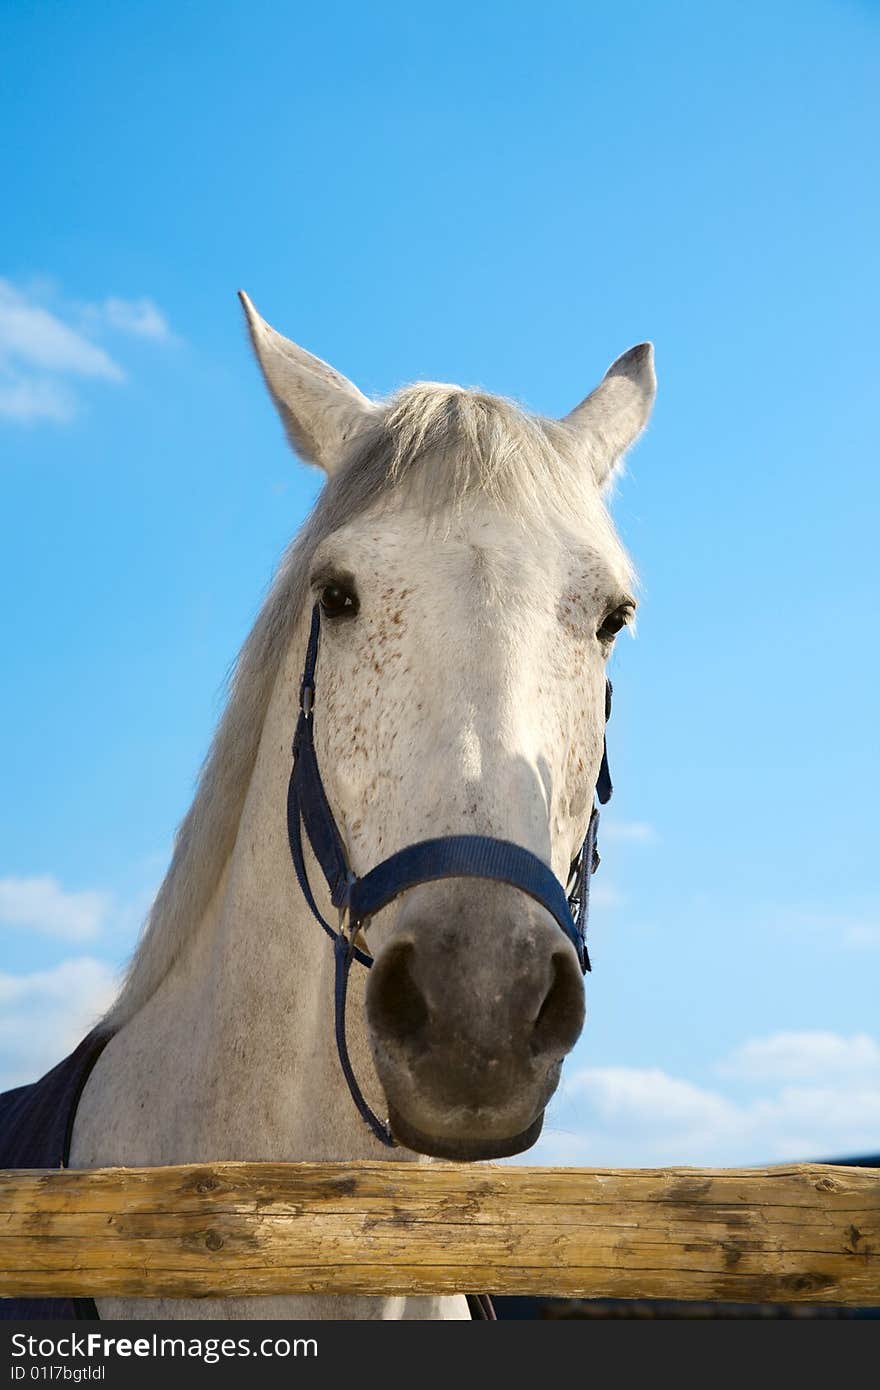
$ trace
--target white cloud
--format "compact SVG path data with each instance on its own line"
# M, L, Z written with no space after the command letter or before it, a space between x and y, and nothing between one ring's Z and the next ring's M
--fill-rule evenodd
M4 379L2 364L0 362L0 417L27 423L40 418L63 422L70 420L76 414L76 397L66 386L48 379L34 377L27 379L17 378L14 374L7 372Z
M38 1078L70 1052L107 1009L117 991L114 973L105 962L86 956L64 961L52 969L17 976L0 971L0 1091Z
M107 1009L117 992L117 966L90 955L76 955L50 967L24 973L0 972L0 1090L38 1078L70 1052ZM109 948L117 960L124 958L135 947L138 931L154 895L156 881L167 858L167 851L137 863L132 874L138 882L125 899L105 891L66 891L53 876L0 878L0 923L70 942L85 942L100 938L102 951Z
M603 818L600 829L601 837L610 841L644 843L654 843L657 839L657 833L654 827L646 821L630 821L608 820Z
M109 298L98 308L98 313L111 327L137 336L159 340L168 340L171 336L169 325L164 315L150 299L144 298L130 301L118 298Z
M715 1069L734 1086L702 1086L657 1068L585 1067L566 1075L558 1097L552 1102L542 1140L520 1161L608 1166L731 1165L832 1158L875 1153L880 1149L880 1043L863 1033L849 1038L827 1032L782 1033L744 1043ZM742 1096L742 1083L749 1083L750 1095Z
M172 337L166 318L149 298L130 300L112 297L95 304L66 304L46 283L34 284L28 292L0 277L0 418L25 424L43 420L66 422L76 414L79 399L69 378L117 383L126 379L122 367L94 337L117 332L158 341L169 341Z
M708 1119L715 1125L728 1124L732 1117L732 1109L722 1098L687 1081L672 1077L658 1068L609 1067L605 1068L587 1068L575 1073L569 1084L569 1093L574 1096L586 1096L599 1119L623 1126L634 1120L640 1125L646 1123L658 1128L676 1131L693 1124L702 1124Z
M751 1124L753 1145L756 1139L771 1159L819 1159L877 1153L880 1148L880 1090L874 1085L848 1083L832 1087L785 1087L777 1095L756 1102L747 1108L747 1118Z
M116 381L123 380L122 370L101 347L94 344L47 309L30 300L7 281L0 280L0 361L26 367L36 367L53 372L103 378Z
M880 1091L880 1044L864 1033L846 1037L830 1032L782 1032L743 1044L718 1068L722 1075L736 1076L751 1080L775 1082L806 1081L815 1084L821 1081L852 1081L857 1078L872 1080Z
M880 923L873 923L857 921L846 924L844 928L844 940L847 946L857 949L880 949Z
M814 902L803 904L760 904L751 914L755 921L766 925L767 930L782 931L793 937L811 936L854 950L880 950L880 899L867 897L849 904L818 904Z
M93 939L98 935L110 909L112 900L107 894L95 891L66 892L52 876L26 878L8 877L0 879L0 922L8 926L20 927L72 941L85 941Z
M738 1118L737 1107L722 1095L654 1068L607 1067L581 1069L566 1080L564 1096L570 1111L586 1127L579 1136L584 1144L602 1152L606 1157L589 1160L595 1162L632 1163L633 1157L619 1158L617 1154L643 1152L642 1162L698 1161L682 1157L705 1150L706 1146L736 1133Z

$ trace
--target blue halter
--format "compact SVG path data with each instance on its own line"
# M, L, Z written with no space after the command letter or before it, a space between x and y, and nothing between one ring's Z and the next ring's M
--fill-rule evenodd
M354 1074L347 1047L345 1021L348 978L353 959L369 968L373 960L354 943L367 920L409 888L426 882L455 877L473 877L506 883L523 891L548 910L575 948L583 973L591 969L586 943L590 878L600 862L596 844L599 812L594 803L584 843L571 866L567 888L563 887L550 868L532 852L509 841L478 835L448 836L414 843L390 856L359 878L350 870L346 851L323 787L314 746L315 673L320 633L320 603L315 603L300 691L300 709L293 744L293 764L288 788L287 817L289 844L299 884L311 912L335 944L335 1031L341 1067L357 1109L378 1140L388 1147L396 1146L387 1123L380 1120L367 1103ZM303 828L328 885L331 901L340 916L336 929L321 914L308 881L302 839ZM597 800L604 805L613 793L605 744L595 791ZM610 716L612 686L606 679L605 720Z

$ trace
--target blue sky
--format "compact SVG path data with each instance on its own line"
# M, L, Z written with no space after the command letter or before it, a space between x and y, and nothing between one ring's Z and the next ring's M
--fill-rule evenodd
M10 2L0 24L6 71L0 238L0 438L4 679L0 691L0 1081L23 1080L56 1061L105 1000L160 876L220 706L222 680L248 629L282 547L301 521L319 482L290 456L248 353L234 291L243 285L274 324L376 394L421 376L486 386L552 415L569 410L629 344L654 339L661 387L654 419L618 491L614 514L643 579L638 639L619 643L610 744L616 783L594 913L588 1023L537 1157L583 1163L742 1162L880 1149L880 891L877 880L877 448L880 10L874 2L662 3L402 6L166 3L144 7Z

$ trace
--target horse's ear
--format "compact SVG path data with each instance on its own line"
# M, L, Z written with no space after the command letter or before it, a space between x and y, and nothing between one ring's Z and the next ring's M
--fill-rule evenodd
M619 461L644 428L650 415L656 391L652 343L642 343L630 349L615 360L596 389L561 421L582 439L588 450L597 484L601 487L608 482Z
M351 439L376 418L379 409L348 380L323 361L282 336L263 320L245 293L240 290L239 297L244 310L253 347L269 391L277 407L291 445L305 461L319 466L329 475L336 470Z

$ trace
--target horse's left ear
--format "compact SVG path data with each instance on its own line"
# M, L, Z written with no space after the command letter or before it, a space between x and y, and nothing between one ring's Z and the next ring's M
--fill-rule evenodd
M376 420L379 410L355 385L328 364L281 335L263 320L246 294L239 291L253 347L270 393L279 412L291 445L306 462L316 464L329 475L336 471L352 439Z
M646 426L657 393L652 344L648 342L633 347L615 360L596 389L561 421L582 439L588 451L597 484L601 487L608 482L622 456Z

